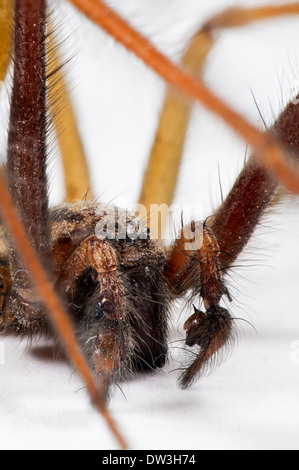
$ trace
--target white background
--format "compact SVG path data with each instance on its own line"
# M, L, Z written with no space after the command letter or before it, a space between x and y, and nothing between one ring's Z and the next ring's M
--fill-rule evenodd
M239 322L239 341L227 360L211 374L186 391L180 390L176 383L178 367L184 356L172 342L168 366L158 373L137 377L115 389L109 408L132 449L299 449L299 324L299 202L291 197L265 218L247 249L227 279L234 301L231 309L234 315L252 323ZM142 176L166 86L155 74L63 2L57 0L53 3L58 20L64 57L73 57L66 69L90 166L94 194L102 200L126 207L137 201ZM6 360L0 362L0 449L111 449L118 448L102 420L92 407L80 380L66 362L54 360L42 341L28 349L27 343L11 338L1 338ZM264 119L269 125L298 86L298 17L272 20L222 33L208 61L205 80L213 90L256 125L262 127L261 119L253 99L254 95ZM243 163L247 145L235 136L223 123L209 114L201 106L196 106L186 143L183 164L174 201L181 204L201 203L205 217L210 215L220 202L219 173L224 194L228 191ZM227 6L263 3L246 1L150 0L142 2L136 0L108 1L164 53L177 61L187 40L209 16ZM59 157L54 153L51 158L50 181L52 205L63 198ZM173 333L170 340L182 339L181 327L188 313L180 307L173 314Z

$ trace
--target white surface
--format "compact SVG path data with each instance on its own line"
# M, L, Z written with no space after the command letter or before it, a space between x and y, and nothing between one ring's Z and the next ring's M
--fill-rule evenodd
M299 449L299 363L299 287L298 265L299 257L299 202L295 199L276 207L275 213L267 217L227 282L236 301L231 308L234 315L253 323L239 322L240 338L230 357L212 374L186 391L181 391L176 384L179 353L174 342L168 366L157 374L139 377L115 390L110 409L132 449ZM156 123L164 88L163 83L137 60L78 15L72 16L72 9L57 0L55 4L64 32L66 56L76 55L67 67L89 161L95 193L106 202L112 200L123 208L137 201L141 177ZM27 352L26 344L12 338L1 338L6 360L0 362L0 449L111 449L117 446L102 420L90 405L81 382L66 364L37 353L36 346ZM254 123L260 125L260 119L252 97L253 93L268 124L298 84L298 17L293 19L278 19L222 33L210 58L205 79L212 88ZM218 166L225 195L244 161L245 144L234 136L226 126L206 113L201 107L196 107L186 146L186 150L175 201L181 203L202 202L205 216L210 215L220 200ZM176 59L185 41L210 14L232 4L251 5L262 2L222 1L199 2L195 0L147 0L146 5L136 0L109 1L114 7L121 2L121 11L163 51ZM51 198L54 204L61 199L58 157L52 156ZM181 338L175 322L171 340Z

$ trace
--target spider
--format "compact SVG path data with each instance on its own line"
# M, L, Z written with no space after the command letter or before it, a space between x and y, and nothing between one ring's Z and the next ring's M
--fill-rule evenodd
M100 310L97 314L97 312L95 313L99 316L102 314L101 309L100 307ZM194 311L197 312L197 310ZM136 280L135 279L135 281L136 281ZM100 319L100 318L99 317L99 319Z

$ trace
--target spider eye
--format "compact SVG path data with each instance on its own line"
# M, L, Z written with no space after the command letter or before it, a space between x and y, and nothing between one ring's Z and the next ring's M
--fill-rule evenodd
M99 320L103 316L104 312L103 307L103 303L101 302L100 301L97 305L94 317L95 320Z

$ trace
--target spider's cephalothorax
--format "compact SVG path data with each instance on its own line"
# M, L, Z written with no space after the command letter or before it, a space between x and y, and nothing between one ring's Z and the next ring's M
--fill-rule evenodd
M53 251L57 285L68 301L68 309L77 326L79 340L91 364L101 381L112 381L117 377L139 368L146 369L164 366L166 352L168 295L163 275L165 259L155 242L151 240L147 229L125 211L109 206L90 203L83 203L75 205L65 205L52 212Z
M90 202L84 202L77 204L65 204L51 211L52 245L55 286L64 298L64 302L74 323L79 341L91 367L95 371L106 392L110 383L137 369L151 369L164 366L167 350L168 291L163 274L165 266L165 256L150 237L148 230L129 213L114 207ZM26 334L49 333L49 324L41 302L32 297L32 290L19 290L11 289L4 313L5 323L15 330ZM18 307L17 312L15 306L17 302Z

